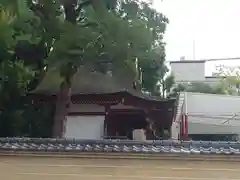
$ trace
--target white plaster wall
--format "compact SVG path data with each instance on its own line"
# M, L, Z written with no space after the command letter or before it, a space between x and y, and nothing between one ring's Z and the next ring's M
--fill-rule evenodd
M174 122L172 123L171 132L171 139L176 139L176 141L179 137L180 131L180 127L178 122Z
M105 112L105 107L103 106L98 105L94 104L71 104L69 110L69 112Z
M100 140L104 135L104 124L105 116L68 116L66 122L66 127L65 138L85 139L89 139Z
M186 109L187 114L194 115L199 114L212 115L210 116L228 115L230 116L237 113L240 113L240 96L219 95L210 94L196 93L189 93L188 91L185 101L187 105L187 111Z
M196 62L198 63L190 62L192 63L186 62L181 61L179 62L175 62L170 64L171 68L171 72L174 74L175 80L177 83L180 82L189 82L200 81L204 81L205 79L205 62Z

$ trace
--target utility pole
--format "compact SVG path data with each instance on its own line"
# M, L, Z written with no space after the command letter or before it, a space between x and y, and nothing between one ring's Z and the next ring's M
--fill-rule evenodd
M192 48L193 52L193 60L195 60L195 40L193 40L193 50Z

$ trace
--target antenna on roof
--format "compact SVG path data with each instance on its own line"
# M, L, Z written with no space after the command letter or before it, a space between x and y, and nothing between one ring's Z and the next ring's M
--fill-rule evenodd
M195 38L193 41L193 60L195 60L195 50L196 52L195 47Z
M185 56L181 56L180 59L180 61L184 61L185 60Z

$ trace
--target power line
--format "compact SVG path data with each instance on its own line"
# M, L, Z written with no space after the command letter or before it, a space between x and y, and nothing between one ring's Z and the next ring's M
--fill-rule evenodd
M205 61L217 61L230 60L240 60L240 57L231 57L229 58L224 58L210 59L202 59Z
M188 115L188 117L195 117L201 119L211 119L220 120L235 121L239 121L240 119L240 117L238 116L231 116L227 117L219 116L214 116L200 115ZM199 123L201 122L196 122Z
M230 57L228 58L217 58L203 59L195 60L195 59L181 60L183 61L177 60L167 60L167 62L179 62L177 61L181 62L196 61L207 61L205 62L212 61L217 61L232 60L240 60L240 57Z

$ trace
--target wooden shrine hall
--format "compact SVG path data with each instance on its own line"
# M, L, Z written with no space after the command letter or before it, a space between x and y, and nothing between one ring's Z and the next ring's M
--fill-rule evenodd
M90 72L81 68L74 76L72 83L71 103L67 109L66 117L61 121L58 127L58 133L57 137L65 138L88 139L118 138L133 139L133 131L137 129L143 129L146 135L146 139L156 139L157 132L164 129L170 131L175 110L175 99L158 100L155 98L145 94L139 90L137 90L133 87L133 83L119 78L116 78L108 74L104 74L97 72ZM59 79L59 74L55 72L48 72L37 88L30 93L30 97L35 100L43 102L51 100L57 103L57 94L58 94L61 82Z

